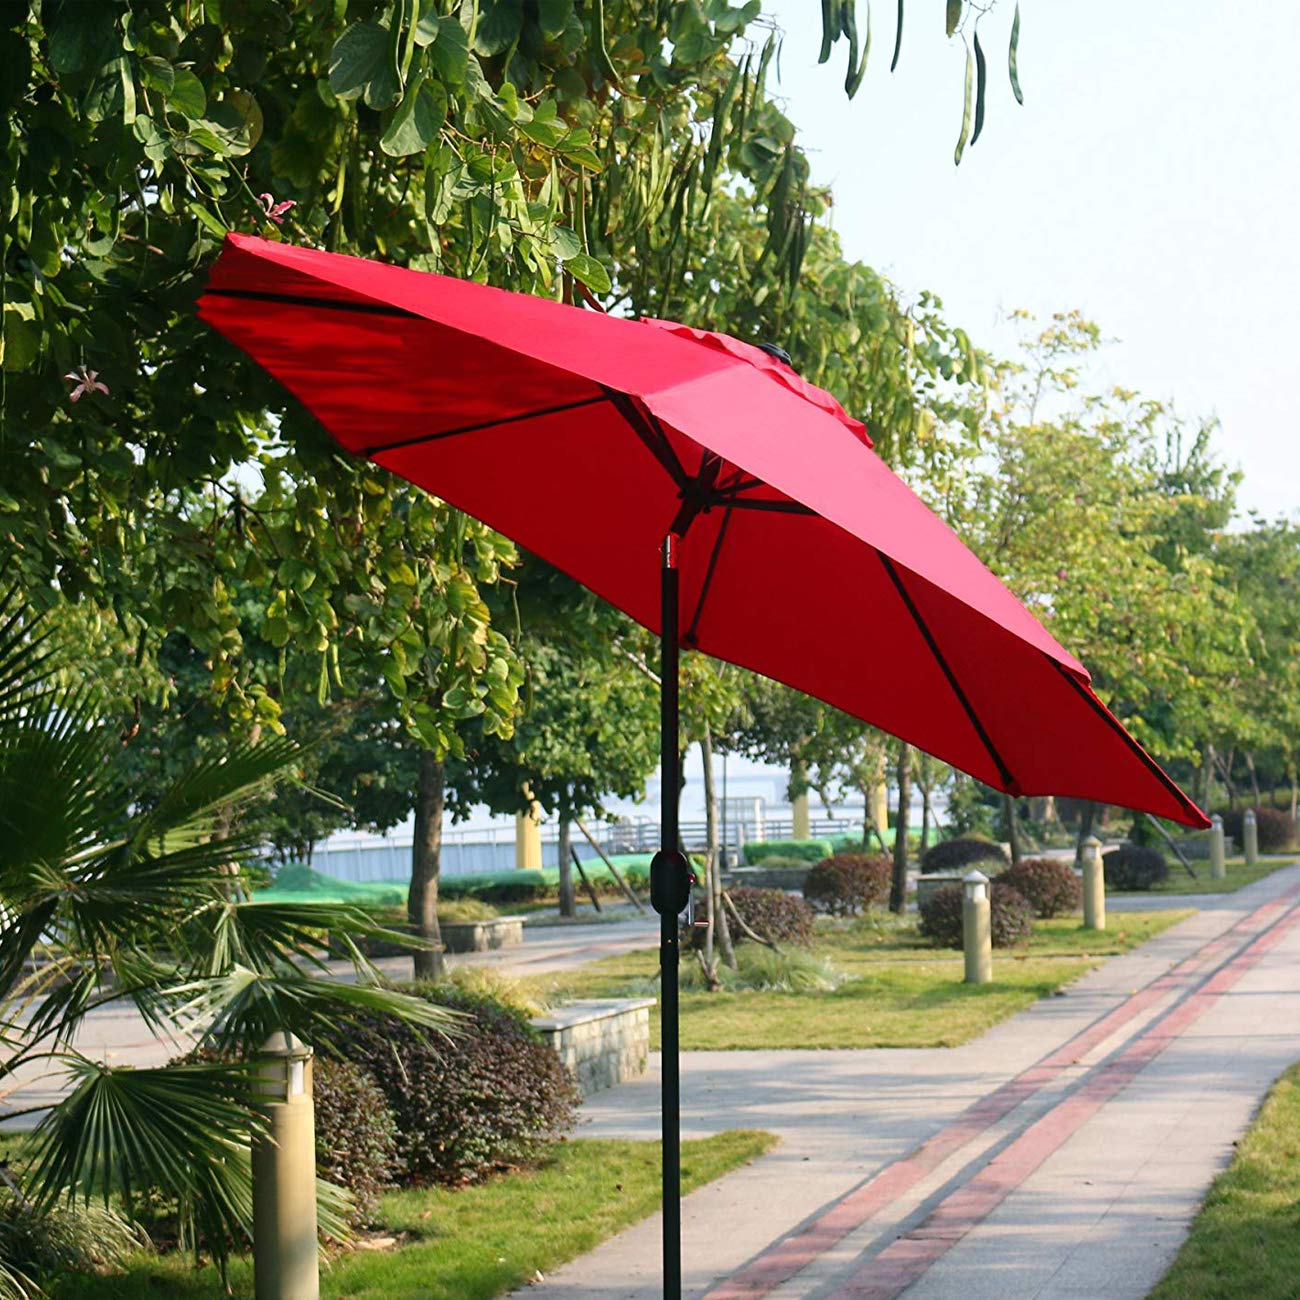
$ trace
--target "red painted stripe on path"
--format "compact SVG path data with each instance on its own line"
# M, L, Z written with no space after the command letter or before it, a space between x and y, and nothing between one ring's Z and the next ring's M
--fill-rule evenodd
M1300 895L1298 885L1250 912L1186 958L1027 1069L971 1105L954 1120L901 1159L887 1165L802 1230L782 1240L707 1293L706 1300L760 1300L922 1180L946 1160L1061 1075L1063 1071L1171 991L1190 982L1192 975L1231 949L1243 930L1262 929Z

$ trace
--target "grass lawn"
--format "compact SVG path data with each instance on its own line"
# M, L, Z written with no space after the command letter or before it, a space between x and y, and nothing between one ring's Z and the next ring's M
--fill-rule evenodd
M399 1240L396 1248L351 1251L322 1273L322 1296L336 1300L489 1300L587 1251L660 1207L658 1144L607 1140L580 1140L562 1144L544 1167L460 1190L425 1189L392 1192L382 1198L381 1225ZM50 1288L51 1300L136 1300L141 1297L175 1297L179 1300L216 1300L224 1295L214 1269L194 1270L188 1256L142 1257L126 1272L110 1276L68 1278ZM682 1143L682 1190L691 1191L758 1157L777 1144L771 1133L737 1130ZM232 1266L232 1295L253 1296L251 1261L240 1259Z
M917 936L914 919L877 918L848 925L820 922L816 953L853 978L832 992L798 993L751 991L712 993L682 989L680 1003L682 1047L687 1050L800 1048L926 1047L954 1046L971 1040L1011 1014L1067 985L1110 955L1124 952L1193 913L1186 910L1112 913L1106 933L1083 932L1078 916L1036 922L1033 938L1022 949L994 951L994 982L981 986L964 985L961 953L931 947ZM658 951L648 949L599 960L576 970L519 981L535 995L552 1004L568 998L653 994ZM652 1046L658 1046L658 1011L651 1010Z
M1241 1141L1231 1165L1215 1180L1184 1244L1168 1273L1151 1293L1149 1300L1294 1300L1300 1275L1300 1235L1297 1231L1297 1206L1300 1202L1300 1066L1292 1066L1275 1085L1250 1131Z
M1170 876L1167 881L1148 892L1175 895L1200 894L1232 892L1267 876L1284 867L1294 865L1297 860L1295 853L1262 856L1255 866L1247 867L1243 857L1228 858L1225 864L1226 876L1220 880L1211 879L1209 861L1194 861L1192 865L1199 879L1192 879L1176 861L1171 864Z

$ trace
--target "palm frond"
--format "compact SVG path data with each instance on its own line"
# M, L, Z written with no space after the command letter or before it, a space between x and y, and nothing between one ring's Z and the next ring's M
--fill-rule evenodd
M220 1261L228 1256L231 1242L247 1242L251 1231L252 1203L250 1143L253 1132L265 1132L265 1120L250 1106L250 1074L247 1066L228 1064L191 1064L142 1069L107 1066L70 1056L67 1064L78 1081L72 1091L50 1111L35 1131L35 1156L24 1181L24 1190L37 1206L119 1198L128 1210L142 1194L157 1191L176 1200L193 1241L203 1243Z
M464 1015L419 997L379 985L305 977L293 969L275 974L238 967L219 977L195 982L172 991L189 999L178 1011L178 1022L188 1015L193 1026L205 1026L202 1043L221 1052L253 1051L275 1031L288 1030L319 1049L337 1050L343 1022L360 1017L396 1017L418 1028L452 1038L462 1030Z
M17 587L10 587L0 598L0 727L8 725L13 720L44 706L54 693L50 675L53 666L54 650L50 630L42 628L40 616L33 616L25 606Z

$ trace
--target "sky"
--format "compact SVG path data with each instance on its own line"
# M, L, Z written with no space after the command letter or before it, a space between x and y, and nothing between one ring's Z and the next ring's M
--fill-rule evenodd
M847 41L819 68L820 13L813 0L769 0L764 6L786 32L777 90L812 162L814 180L833 188L834 218L846 253L886 273L907 299L929 289L943 300L947 317L986 348L1009 353L1016 337L1008 312L1080 309L1113 340L1095 372L1099 384L1117 383L1172 402L1187 419L1217 416L1222 426L1217 445L1224 461L1245 471L1239 504L1269 516L1300 510L1300 447L1292 388L1298 342L1294 303L1300 276L1300 157L1294 138L1299 120L1300 5L1268 0L1241 7L1201 0L1179 6L1099 0L1082 7L1055 0L1022 0L1019 66L1025 106L1016 105L1006 74L1007 47L1014 4L999 0L979 28L990 69L984 134L956 168L951 161L960 126L965 54L960 39L945 40L941 4L909 0L899 69L890 76L895 5L875 0L872 53L864 83L851 103L842 91Z

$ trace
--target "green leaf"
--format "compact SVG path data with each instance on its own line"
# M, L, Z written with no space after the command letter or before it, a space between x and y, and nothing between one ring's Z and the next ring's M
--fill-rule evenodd
M215 127L227 154L235 157L248 153L259 142L263 129L263 115L255 97L248 91L236 89L225 92L224 97L210 109L207 124Z
M421 47L426 47L432 44L437 40L441 30L441 21L439 16L431 7L420 14L415 31L415 43Z
M946 35L950 38L954 33L961 22L962 6L962 0L947 0L946 9Z
M566 260L565 269L594 292L599 293L608 293L612 287L612 282L608 272L604 265L596 259L585 253L581 253Z
M446 117L447 102L445 90L440 82L427 79L423 73L408 89L381 141L382 150L391 156L402 157L424 151L439 134Z
M568 227L558 225L551 228L550 235L550 250L561 262L567 262L581 255L582 251L582 245L579 236Z
M6 109L18 103L26 91L32 68L29 42L26 37L11 31L0 31L0 110Z
M1017 103L1023 105L1023 98L1018 73L1018 49L1020 30L1020 10L1017 2L1013 22L1009 50L1009 75L1011 84Z
M959 165L968 141L971 123L974 73L974 61L969 49L967 53L964 92L964 107L960 134L954 153L954 164Z
M387 60L389 48L389 32L384 28L372 22L357 22L347 29L335 44L330 54L329 67L329 84L335 95L344 100L359 98L373 79L381 73Z
M467 35L459 20L452 15L439 19L439 34L430 51L430 57L434 67L445 82L454 85L463 84L466 78L469 52Z
M538 24L545 38L554 39L562 35L566 29L573 14L574 8L573 0L538 0Z
M192 119L204 118L207 108L206 94L202 82L190 69L179 68L174 71L174 82L171 90L165 96L169 107Z
M475 35L475 52L487 57L503 53L517 42L522 32L523 14L522 0L488 0L481 8Z
M979 38L977 29L973 38L976 66L976 83L974 128L970 143L973 148L983 129L985 106L985 94L987 75L986 61Z
M206 229L220 239L225 237L229 229L203 205L195 201L191 201L188 205L190 211Z
M14 372L25 370L33 364L39 354L40 335L33 319L34 315L31 303L5 303L3 315L3 329L0 335L0 365L5 371Z
M41 20L46 32L48 56L53 69L62 76L85 72L102 65L114 49L120 49L121 42L115 30L116 6L105 4L85 4L75 0L52 0L41 7Z

